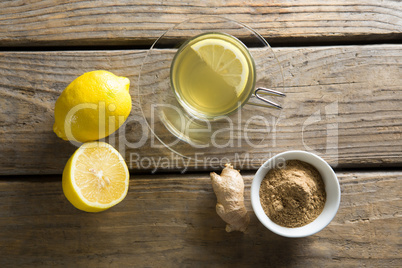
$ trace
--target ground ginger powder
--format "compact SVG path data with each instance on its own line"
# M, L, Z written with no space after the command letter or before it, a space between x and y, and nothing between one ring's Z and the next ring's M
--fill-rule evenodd
M271 220L277 224L282 226L291 228L304 226L311 222L318 217L324 208L326 197L325 187L320 174L313 166L305 162L297 160L287 160L285 166L280 168L274 168L269 171L261 183L260 190L260 200L264 211Z

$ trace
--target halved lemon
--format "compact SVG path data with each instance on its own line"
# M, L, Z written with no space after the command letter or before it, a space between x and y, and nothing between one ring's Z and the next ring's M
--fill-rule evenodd
M191 46L191 47L206 64L217 74L223 78L226 83L235 88L237 95L240 95L246 85L249 74L249 68L247 59L240 49L228 41L217 38L213 38L213 33L212 36L207 39L202 40Z
M129 172L126 164L123 158L118 151L108 144L103 142L88 142L79 147L67 162L63 172L62 183L63 191L67 199L78 209L88 212L97 212L105 210L117 204L123 200L127 194L129 183Z

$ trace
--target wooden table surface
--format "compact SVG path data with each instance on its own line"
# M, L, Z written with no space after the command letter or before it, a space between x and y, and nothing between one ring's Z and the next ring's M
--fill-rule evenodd
M305 0L243 1L117 1L61 1L52 0L34 1L17 0L0 2L0 267L164 267L299 267L346 266L401 267L402 161L402 1L349 0L309 1ZM242 22L257 30L272 46L283 69L286 94L285 107L267 135L265 129L255 130L253 138L265 139L267 145L252 149L245 147L224 149L204 154L202 163L186 162L163 147L155 145L150 130L141 128L144 124L137 96L140 67L151 44L165 31L179 22L202 15L217 15ZM52 132L54 103L65 87L75 78L85 72L103 68L131 80L130 92L133 97L132 121L124 126L113 138L124 136L131 144L145 139L140 148L123 148L123 153L131 172L130 189L124 201L105 212L93 214L78 211L64 197L61 186L61 173L67 160L77 147L60 139ZM263 227L252 210L250 200L250 187L253 175L260 164L277 153L296 149L309 151L320 155L335 169L341 186L342 196L339 210L335 218L324 230L307 238L291 239L278 236ZM216 199L210 183L209 171L221 169L223 158L242 170L245 181L245 200L251 223L246 233L225 233L225 224L215 212ZM264 117L266 109L256 107L255 112ZM151 159L164 159L164 165Z

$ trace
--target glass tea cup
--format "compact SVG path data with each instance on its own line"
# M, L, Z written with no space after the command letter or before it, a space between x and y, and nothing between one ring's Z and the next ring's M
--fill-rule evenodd
M170 81L171 87L178 101L186 111L197 118L209 120L216 120L234 112L247 102L250 97L255 86L256 75L255 74L255 63L248 49L240 40L233 36L224 33L212 32L207 32L187 40L178 50L172 62L170 70Z

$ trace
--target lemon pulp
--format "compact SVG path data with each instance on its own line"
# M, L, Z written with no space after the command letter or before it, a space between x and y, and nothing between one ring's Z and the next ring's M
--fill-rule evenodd
M63 172L63 180L62 178L63 191L68 200L77 208L89 212L98 212L110 208L123 200L127 193L129 181L129 174L127 166L124 160L118 151L108 144L103 142L90 142L82 145L71 157L68 161Z
M225 115L237 109L238 106L247 100L254 85L255 81L255 73L253 60L246 47L237 39L229 35L218 33L207 33L194 38L180 48L173 61L171 69L171 80L172 86L180 103L192 114L196 116L211 118Z

